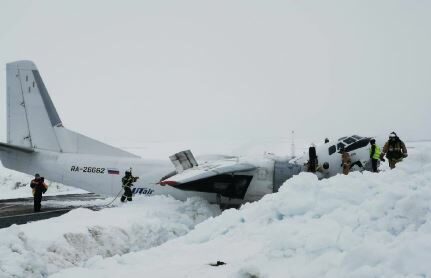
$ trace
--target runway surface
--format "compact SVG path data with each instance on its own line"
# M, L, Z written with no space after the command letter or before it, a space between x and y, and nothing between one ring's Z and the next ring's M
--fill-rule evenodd
M95 194L90 193L86 194L73 194L53 196L44 196L42 203L42 211L37 213L33 213L33 197L28 198L6 199L0 200L0 229L8 227L14 224L24 224L29 222L41 220L59 216L66 213L75 208L82 207L97 210L102 208L99 206L75 206L71 205L66 207L62 206L58 207L52 205L44 206L43 202L49 200L62 201L66 202L73 201L89 201L103 198Z

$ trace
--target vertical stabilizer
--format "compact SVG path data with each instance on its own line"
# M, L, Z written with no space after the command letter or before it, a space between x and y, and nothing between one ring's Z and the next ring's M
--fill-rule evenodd
M56 152L103 155L108 156L133 157L136 158L137 156L122 150L64 128L61 120L49 95L45 85L37 68L33 62L29 61L18 61L7 64L7 143L12 146L32 149L47 150Z
M8 127L7 136L7 142L12 145L56 151L60 151L60 146L54 131L53 127L62 125L61 121L55 108L49 96L45 86L37 69L33 62L27 61L19 61L7 64L7 123Z

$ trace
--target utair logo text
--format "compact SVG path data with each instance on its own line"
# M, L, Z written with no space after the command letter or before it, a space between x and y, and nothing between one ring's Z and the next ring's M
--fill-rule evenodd
M151 194L155 191L149 188L141 187L138 188L134 188L132 189L132 193L133 195L137 194L142 195L153 195Z

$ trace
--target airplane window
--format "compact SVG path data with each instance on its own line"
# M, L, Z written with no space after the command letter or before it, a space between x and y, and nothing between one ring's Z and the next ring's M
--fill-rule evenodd
M337 149L339 150L344 147L345 147L345 144L344 144L340 142L340 143L337 144Z
M362 139L363 137L357 135L353 135L352 137L358 140Z
M346 151L350 152L351 151L356 150L356 149L364 147L368 145L370 140L369 138L364 138L352 144L347 147L346 146Z
M350 137L344 140L343 141L348 144L351 144L357 141L353 138L351 137Z
M348 137L342 137L337 140L340 141L341 141L347 138Z
M331 155L336 152L336 147L337 146L333 145L331 147L330 146L328 150L329 154L330 155Z

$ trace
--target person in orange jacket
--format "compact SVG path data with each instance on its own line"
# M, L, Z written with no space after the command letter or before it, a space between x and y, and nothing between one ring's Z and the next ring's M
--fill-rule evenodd
M40 174L35 174L35 178L31 181L30 186L32 188L34 199L34 212L39 212L41 211L41 207L42 195L43 194L47 191L48 187L44 182L44 178L39 175Z

